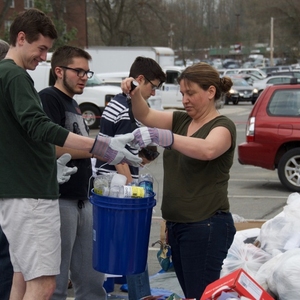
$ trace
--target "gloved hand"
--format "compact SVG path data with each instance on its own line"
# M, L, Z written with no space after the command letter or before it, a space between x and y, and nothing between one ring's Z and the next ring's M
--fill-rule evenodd
M139 167L142 161L142 159L136 155L133 154L125 148L126 144L134 140L134 136L131 132L130 133L115 137L109 137L97 136L94 144L90 152L97 156L102 157L107 163L111 165L115 165L121 163L126 163L135 167Z
M66 153L57 159L57 180L59 184L62 184L66 182L70 179L71 175L76 173L77 171L77 167L67 167L66 165L71 159L71 155L68 153Z
M138 128L133 131L134 138L135 138L132 144L135 147L139 146L137 147L143 148L147 146L152 143L154 143L160 146L167 148L171 147L174 141L174 137L172 131L163 129L144 127L140 127L142 128Z

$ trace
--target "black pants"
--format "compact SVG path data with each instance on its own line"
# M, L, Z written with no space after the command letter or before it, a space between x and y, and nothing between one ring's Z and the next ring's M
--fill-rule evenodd
M9 300L12 283L13 275L13 268L10 259L9 249L9 245L5 235L0 226L0 290L1 300Z

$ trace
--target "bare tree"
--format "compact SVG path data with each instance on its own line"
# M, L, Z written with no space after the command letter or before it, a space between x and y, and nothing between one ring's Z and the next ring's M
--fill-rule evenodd
M12 3L12 0L4 0L4 4L2 9L0 13L0 27L2 26L6 15Z
M2 27L6 16L9 9L12 3L12 0L4 0L3 5L3 7L0 13L0 28ZM6 33L3 34L6 35Z
M52 50L54 50L60 46L67 44L72 41L76 39L77 30L73 27L69 29L66 26L65 19L65 14L64 14L67 10L67 5L74 5L73 1L69 0L35 0L35 7L41 10L47 14L51 14L53 22L56 28L59 33L59 37L54 43Z
M252 17L254 18L255 22L254 26L250 30L255 32L256 39L260 42L270 43L270 22L271 18L274 18L274 40L275 56L286 57L288 58L288 62L295 62L297 57L299 57L300 35L299 36L300 28L300 9L298 0L289 0L283 1L279 0L275 0L271 2L267 0L260 0L255 7Z
M162 39L162 36L166 35L168 28L166 21L165 23L164 8L163 3L159 0L138 1L134 0L120 0L116 1L110 0L94 0L92 6L94 10L93 17L89 19L89 24L97 24L97 31L103 45L126 45L144 45L155 44L155 41Z

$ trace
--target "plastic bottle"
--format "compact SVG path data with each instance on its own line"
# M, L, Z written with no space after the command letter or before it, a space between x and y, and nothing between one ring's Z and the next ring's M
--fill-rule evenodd
M94 179L94 193L99 194L97 195L108 196L109 194L109 184L108 177L107 179L104 175L100 175Z
M119 197L120 198L144 198L145 194L145 190L143 187L135 186L125 185L120 188Z
M151 195L149 194L153 193L153 178L151 174L147 173L145 174L140 174L139 177L139 186L144 188L145 190L145 194L147 195Z

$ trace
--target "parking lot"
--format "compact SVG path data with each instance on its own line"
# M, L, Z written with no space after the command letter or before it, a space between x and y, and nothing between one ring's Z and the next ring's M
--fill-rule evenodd
M283 207L286 203L287 197L291 192L287 191L281 184L277 176L277 171L273 171L251 166L244 166L239 164L236 149L236 153L229 183L229 197L231 208L231 212L240 216L246 219L269 219L281 212ZM155 180L154 188L157 195L157 204L153 214L151 230L148 260L149 274L151 275L155 274L161 269L156 258L157 251L159 250L158 246L152 247L151 244L158 240L160 236L161 213L160 210L163 179L162 160L162 155L163 149L158 149L161 153L157 160L151 163L147 169L142 170L142 172L149 172L154 176ZM230 118L235 122L237 130L237 145L245 140L245 127L248 116L253 106L249 103L241 103L237 105L226 105L219 111ZM99 132L93 129L89 135L94 136ZM114 293L118 294L118 288L116 285Z

